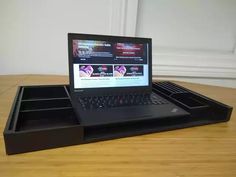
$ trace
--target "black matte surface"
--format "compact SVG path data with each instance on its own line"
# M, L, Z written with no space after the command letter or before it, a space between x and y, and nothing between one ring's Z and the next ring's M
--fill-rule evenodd
M196 126L228 121L231 115L232 107L216 101L170 82L157 82L153 84L153 91L190 113L190 116L183 116L172 118L164 118L156 119L144 118L133 121L128 121L116 122L109 124L101 119L99 124L88 124L82 121L76 116L72 107L69 89L69 86L60 85L40 86L22 86L18 89L4 132L4 139L7 154L13 154L53 148L78 144L87 143L104 140L139 135L149 133L171 130ZM93 117L92 120L97 120L101 117ZM112 116L108 118L113 119Z

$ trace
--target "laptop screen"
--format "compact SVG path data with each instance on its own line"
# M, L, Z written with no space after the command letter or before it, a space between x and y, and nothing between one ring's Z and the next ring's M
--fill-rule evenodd
M143 42L137 41L133 42L132 40L126 41L107 40L89 39L80 39L76 38L71 40L72 44L71 49L70 47L73 66L72 65L73 73L74 89L97 88L137 87L149 85L149 52L148 48L150 47L148 42Z

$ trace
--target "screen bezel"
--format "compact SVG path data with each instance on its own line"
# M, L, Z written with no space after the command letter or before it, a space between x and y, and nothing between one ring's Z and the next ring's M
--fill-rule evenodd
M123 92L121 93L128 92L151 92L152 88L152 42L151 38L141 38L133 37L113 36L103 35L87 34L77 33L79 34L73 33L68 33L68 48L69 68L69 77L70 89L71 93L86 94L90 95L94 94L98 95L106 93L112 93ZM144 43L148 43L148 49L149 57L147 58L148 62L149 77L148 80L148 86L142 86L122 87L116 87L96 88L81 88L75 89L74 86L74 82L73 61L73 48L72 44L73 40L99 40L104 41L119 42Z

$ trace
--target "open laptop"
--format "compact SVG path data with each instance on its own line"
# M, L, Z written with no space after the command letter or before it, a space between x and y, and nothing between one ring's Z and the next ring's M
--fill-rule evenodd
M68 40L70 88L73 106L78 117L83 125L88 126L103 124L108 124L154 119L172 118L182 116L188 116L189 113L158 95L152 92L152 40L148 38L125 37L100 35L80 34L76 34L68 33Z

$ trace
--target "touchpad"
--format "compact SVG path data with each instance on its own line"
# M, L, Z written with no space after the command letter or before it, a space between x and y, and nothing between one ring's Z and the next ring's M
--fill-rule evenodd
M142 109L132 108L126 108L124 109L123 107L122 111L118 111L118 115L120 115L120 117L125 117L126 119L131 118L137 118L135 119L146 117L150 117L153 115L147 110L149 109L144 109L140 108Z
M137 108L139 107L126 107L128 108L116 109L112 109L105 113L107 116L107 112L110 115L109 121L115 122L124 121L131 121L132 119L136 120L141 119L146 119L150 117L151 119L152 115L151 112L147 109L143 109L143 107L139 109ZM106 116L103 117L107 120Z

